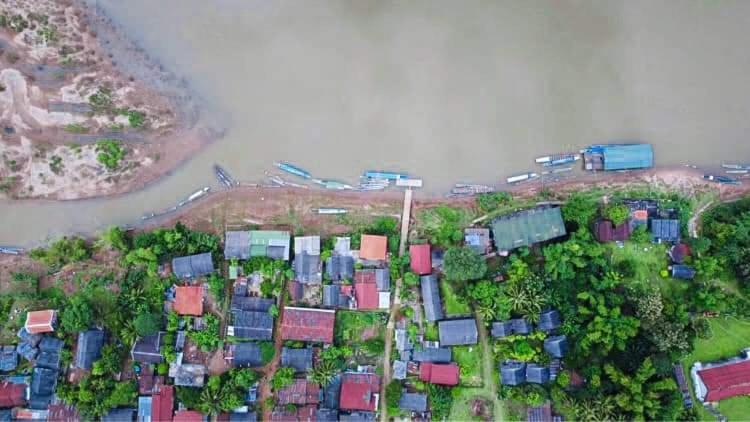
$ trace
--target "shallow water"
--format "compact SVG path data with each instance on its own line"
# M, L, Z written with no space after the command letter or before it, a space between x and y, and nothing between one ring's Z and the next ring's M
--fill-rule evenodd
M745 44L750 35L750 1L635 0L621 1L397 1L161 0L157 8L151 0L98 0L117 22L130 32L135 40L167 67L185 77L206 102L212 116L228 134L169 177L147 189L122 198L68 203L0 204L0 243L22 244L74 230L88 231L108 225L136 222L142 213L165 208L203 185L215 185L211 164L220 163L239 180L258 181L274 160L289 160L322 177L354 181L363 170L372 168L402 170L423 178L429 192L441 193L456 181L496 183L511 173L532 169L534 156L615 140L641 140L654 144L657 164L716 164L722 160L750 161L750 143L746 138L750 124L750 55Z

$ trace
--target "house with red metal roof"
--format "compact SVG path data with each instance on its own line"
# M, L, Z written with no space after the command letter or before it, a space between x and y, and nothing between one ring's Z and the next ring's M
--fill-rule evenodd
M362 310L367 310L386 309L390 307L390 280L387 269L379 269L361 270L355 273L353 286L356 300L356 308Z
M23 383L14 383L3 381L0 385L0 408L9 408L26 405L27 400L27 393L28 385Z
M53 332L56 321L56 310L41 310L39 311L31 311L27 313L25 327L28 333L33 334L38 334L42 333Z
M376 411L379 402L380 382L380 378L377 374L357 373L346 373L342 376L339 408L342 410L355 411L359 410L372 412Z
M628 240L632 232L630 222L628 221L616 226L610 220L600 220L595 225L594 235L599 242L622 241Z
M291 384L278 391L278 405L286 405L291 404L298 405L317 404L320 400L320 386L313 382L302 379L295 379Z
M201 413L197 411L193 410L180 410L175 413L174 418L174 422L203 422L208 419Z
M281 327L281 335L283 340L288 340L329 343L333 342L335 319L335 310L311 308L289 307L285 307L282 316Z
M419 245L410 245L410 265L413 272L419 275L425 275L430 274L432 270L431 253L431 249L429 244L421 244Z
M386 260L387 252L387 237L385 236L363 234L361 237L359 257L364 260L378 261L382 261Z
M177 286L175 294L174 309L179 315L184 315L201 316L203 313L203 288L199 286Z
M428 382L432 384L455 386L459 384L459 366L453 363L445 364L439 364L427 362L420 363L419 377L421 381Z
M151 421L168 422L173 421L174 395L174 386L162 385L157 393L152 396L151 411Z
M695 363L691 371L696 397L702 402L715 402L732 397L750 394L750 352L746 348L741 357L718 363L703 364L699 362Z

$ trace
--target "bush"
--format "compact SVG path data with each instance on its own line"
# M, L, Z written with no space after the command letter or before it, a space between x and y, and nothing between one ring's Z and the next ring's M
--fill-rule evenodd
M399 414L399 403L402 391L402 383L398 380L392 380L386 387L386 402L388 410L388 413L394 415Z
M119 140L105 139L99 141L96 143L97 159L100 163L104 165L108 170L112 171L118 169L121 161L127 155Z
M82 261L90 258L91 254L89 247L83 239L76 237L71 238L63 237L63 238L51 244L49 248L45 249L41 248L33 249L30 253L31 258L41 262L54 270L60 269L63 266L70 263Z
M476 198L476 204L479 211L486 214L493 211L501 206L510 204L512 200L512 195L507 192L493 192L491 193L487 193L479 194Z
M620 204L609 204L605 209L603 213L605 217L611 221L616 226L620 225L626 222L630 214L630 210L627 206Z
M162 362L157 365L157 371L158 375L163 376L167 375L169 371L169 366L166 362Z
M646 224L640 225L635 228L632 233L630 237L630 241L637 243L647 243L651 241L651 236L648 230Z
M134 324L136 332L139 336L146 336L154 334L158 331L161 325L161 319L158 315L150 313L142 313L136 317L134 321Z
M261 355L262 363L266 364L272 361L275 356L276 351L273 343L269 341L260 343Z
M713 335L712 328L709 322L706 318L697 318L692 321L692 327L695 332L697 337L701 339L710 339Z
M289 367L282 367L277 370L274 375L271 381L271 385L274 391L277 391L293 383L294 376L295 370Z
M363 343L363 347L365 351L372 355L378 355L384 353L385 349L385 343L383 339L379 338L370 338Z

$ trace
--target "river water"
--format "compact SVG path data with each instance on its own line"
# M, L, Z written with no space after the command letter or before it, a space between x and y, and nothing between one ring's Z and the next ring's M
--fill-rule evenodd
M275 159L294 162L319 176L353 181L365 168L402 170L424 178L428 192L441 193L456 181L496 183L511 173L531 169L535 155L579 148L587 144L618 140L641 140L654 144L657 164L716 164L723 159L750 161L750 56L746 40L750 38L750 2L741 0L514 1L436 0L402 1L164 0L99 0L99 4L141 45L167 67L187 79L228 134L170 176L147 189L121 198L63 203L0 203L0 243L26 244L60 234L136 222L142 213L167 208L202 185L215 185L211 164L220 163L240 180L260 180Z

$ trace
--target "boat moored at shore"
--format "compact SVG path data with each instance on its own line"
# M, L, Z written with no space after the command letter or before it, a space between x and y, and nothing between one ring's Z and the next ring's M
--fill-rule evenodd
M706 180L722 184L738 185L742 183L738 180L726 176L706 174L702 177Z
M506 180L508 184L516 184L532 180L539 178L539 174L531 172L527 172L529 173L524 173L508 177Z
M300 177L307 179L311 179L312 178L311 174L307 171L289 163L283 162L275 162L274 165L281 170L294 175Z

